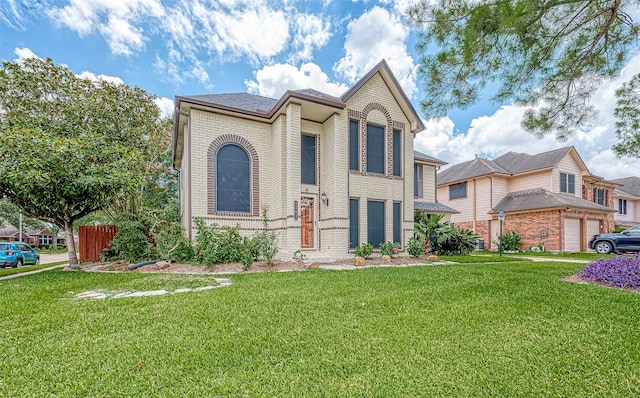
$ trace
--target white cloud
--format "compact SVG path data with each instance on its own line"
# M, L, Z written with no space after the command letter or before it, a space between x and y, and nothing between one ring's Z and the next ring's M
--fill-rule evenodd
M143 29L135 24L148 17L159 18L165 13L163 7L159 0L70 0L68 5L62 8L54 7L48 11L48 15L53 21L61 26L65 26L77 32L81 37L91 34L94 30L99 32L106 40L113 54L120 55L130 55L135 50L141 50L144 46L145 39Z
M313 50L322 47L327 43L331 36L331 25L328 21L324 21L320 16L309 14L300 13L295 16L293 26L294 33L292 42L294 49L292 56L290 58L290 62L294 62L300 60L304 61L312 59Z
M83 71L83 72L77 75L76 76L82 79L87 79L95 82L96 81L100 80L115 84L124 84L124 82L121 78L113 76L104 75L104 74L97 75L91 72L85 71Z
M256 72L256 80L245 80L245 84L250 92L264 96L274 98L278 98L282 96L286 90L291 90L311 88L335 96L339 96L348 89L347 85L330 82L328 76L323 72L319 66L313 63L302 64L299 69L292 65L286 64L279 64L267 66Z
M579 131L566 142L558 142L553 135L538 139L520 127L522 116L526 108L514 106L503 106L492 115L479 117L473 120L469 132L454 134L454 126L450 119L432 120L425 122L427 129L416 137L415 144L416 150L432 155L453 164L473 159L475 154L492 159L506 152L511 151L535 154L566 146L575 146L591 173L610 179L637 174L640 169L640 159L628 158L618 159L610 148L616 143L614 110L616 105L615 90L635 74L640 72L640 54L630 60L618 79L605 82L593 96L592 101L600 110L598 117L587 127Z
M358 80L384 58L389 65L408 97L412 98L417 92L416 79L416 66L413 59L409 54L407 48L408 30L399 17L380 7L376 6L369 11L349 23L347 28L348 32L344 46L346 52L345 56L334 65L334 71L347 79L352 83Z
M154 102L159 108L161 112L161 116L162 118L173 117L174 113L174 101L168 98L164 97L160 98L155 98Z
M13 61L21 64L25 59L32 58L41 58L36 55L31 49L27 48L14 48L14 54L18 57Z

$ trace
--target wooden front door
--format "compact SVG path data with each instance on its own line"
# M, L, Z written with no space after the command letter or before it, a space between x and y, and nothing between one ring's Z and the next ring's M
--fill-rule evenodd
M303 198L301 201L301 248L314 248L314 200L311 198Z

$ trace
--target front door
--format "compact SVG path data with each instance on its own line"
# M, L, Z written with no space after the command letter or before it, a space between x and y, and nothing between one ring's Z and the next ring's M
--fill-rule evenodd
M301 248L314 248L314 200L311 198L302 198L301 203Z

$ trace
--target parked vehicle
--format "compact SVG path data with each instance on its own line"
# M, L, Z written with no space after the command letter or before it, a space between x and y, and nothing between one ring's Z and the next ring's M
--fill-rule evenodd
M612 252L635 251L640 251L640 226L636 226L619 233L611 233L594 235L589 243L589 247L600 254L607 254Z
M19 267L30 264L39 264L40 256L34 248L23 242L0 242L0 266L7 267Z

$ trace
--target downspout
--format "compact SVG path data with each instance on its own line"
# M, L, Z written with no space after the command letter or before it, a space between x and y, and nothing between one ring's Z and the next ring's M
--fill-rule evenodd
M473 217L472 228L475 234L476 230L477 231L476 227L477 211L477 192L476 179L473 179L474 184L473 185L474 194L473 197L473 212L472 210Z

